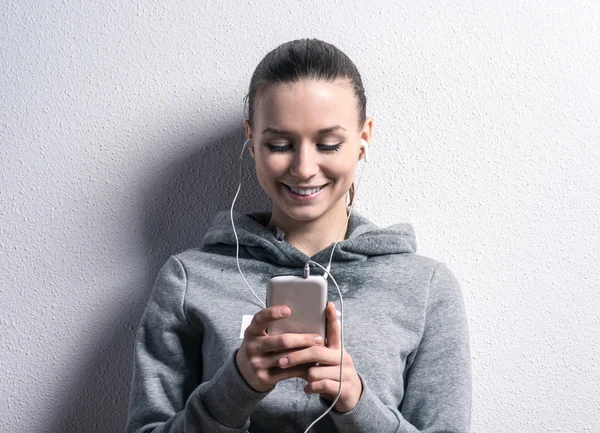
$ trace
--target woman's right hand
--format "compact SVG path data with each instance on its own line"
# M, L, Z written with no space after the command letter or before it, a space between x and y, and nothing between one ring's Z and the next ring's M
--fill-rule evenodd
M250 324L245 331L244 337L236 356L236 364L242 376L251 387L257 391L264 392L282 380L293 377L301 377L306 379L306 372L313 364L299 365L286 369L280 368L277 362L281 356L294 350L323 344L322 338L317 334L303 334L291 333L269 336L266 331L268 323L285 318L292 312L288 306L273 306L264 309L255 314Z

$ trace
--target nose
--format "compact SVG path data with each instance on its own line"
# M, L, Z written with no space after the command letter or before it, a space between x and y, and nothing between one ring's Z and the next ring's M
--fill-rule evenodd
M319 172L319 167L316 153L310 144L298 146L294 154L292 163L290 168L290 172L292 175L301 179L309 179Z

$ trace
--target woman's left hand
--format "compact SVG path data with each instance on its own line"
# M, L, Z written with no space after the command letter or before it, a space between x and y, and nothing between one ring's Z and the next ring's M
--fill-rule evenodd
M307 394L319 393L326 401L332 401L337 396L340 382L340 365L341 333L337 318L334 302L329 302L326 309L327 321L327 346L314 346L289 353L279 359L278 364L281 368L287 368L306 363L319 363L319 365L310 367L307 371L305 379L308 383L304 389ZM362 392L362 383L354 367L351 357L344 349L342 385L341 394L334 408L338 412L342 413L352 410L360 399Z

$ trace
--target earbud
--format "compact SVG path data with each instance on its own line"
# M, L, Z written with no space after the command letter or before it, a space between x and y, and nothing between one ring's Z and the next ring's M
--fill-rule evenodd
M252 147L253 147L253 145L252 140L248 139L244 142L241 152L240 157L241 160L243 158L243 154L246 149Z
M367 162L368 152L368 148L369 146L367 141L363 139L361 139L361 148L364 149L364 161Z

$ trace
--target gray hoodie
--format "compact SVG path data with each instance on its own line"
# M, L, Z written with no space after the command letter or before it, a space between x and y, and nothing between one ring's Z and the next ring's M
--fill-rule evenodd
M461 288L457 279L444 263L417 254L414 230L408 222L379 228L354 210L350 218L347 238L337 244L330 272L338 283L344 298L344 343L363 384L363 392L357 405L347 413L330 412L312 428L311 432L379 433L440 432L454 433L470 431L472 389L468 323ZM126 433L226 433L241 432L270 433L303 432L309 424L330 406L318 394L308 395L303 392L305 381L299 378L286 379L266 392L257 392L246 383L235 363L235 354L241 342L240 334L243 315L253 315L262 308L239 274L235 258L236 242L228 210L216 215L200 246L172 255L160 269L136 335ZM265 227L271 216L267 211L249 214L233 213L240 244L240 265L246 279L256 293L264 299L266 283L272 276L284 274L302 275L303 267L309 257ZM332 245L309 258L326 267ZM327 296L339 306L336 286L329 280ZM320 268L311 265L311 273L322 274Z

